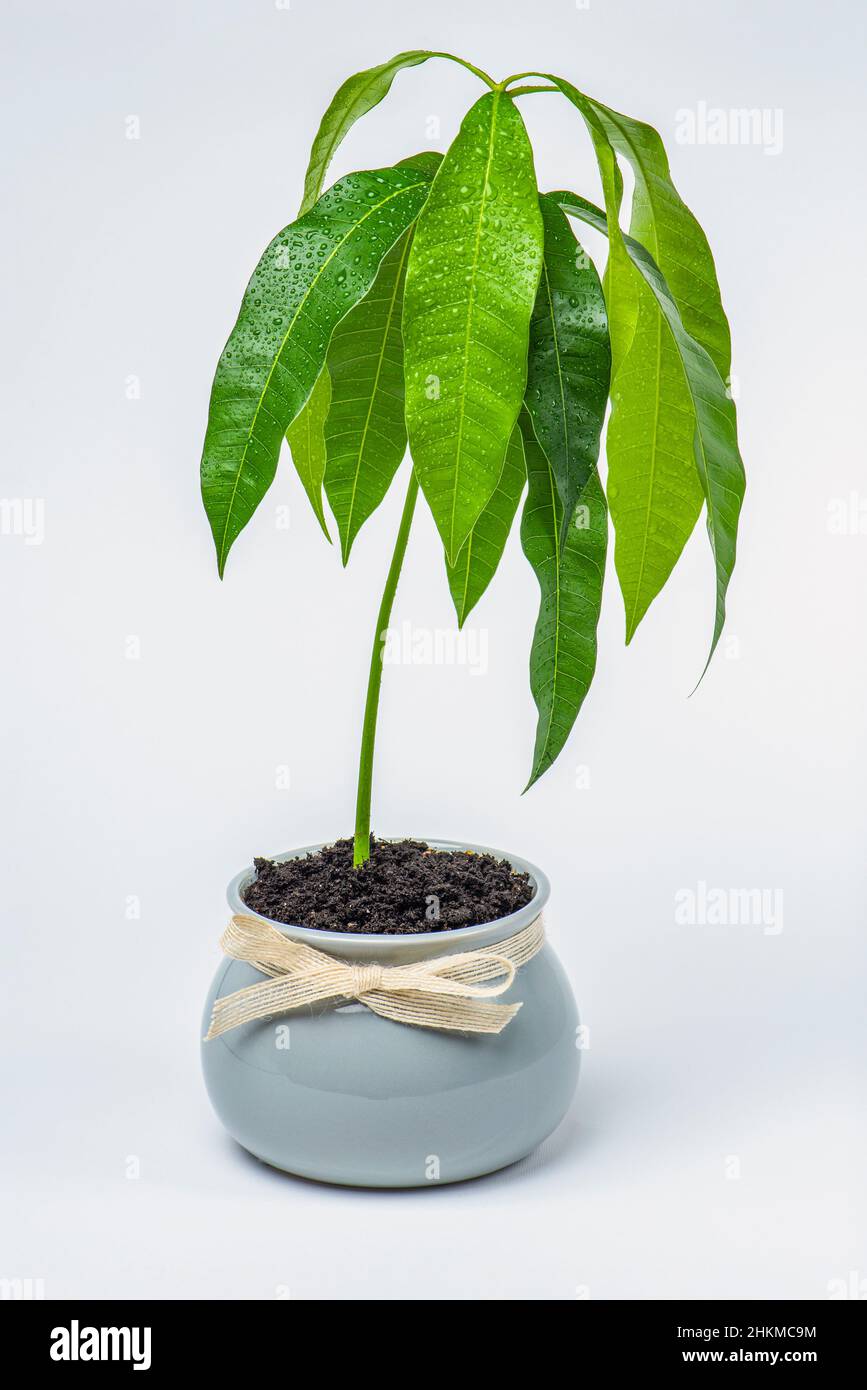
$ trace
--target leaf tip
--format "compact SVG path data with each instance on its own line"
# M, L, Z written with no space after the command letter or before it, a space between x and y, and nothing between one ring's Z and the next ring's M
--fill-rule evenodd
M544 765L534 764L528 780L520 795L523 796L532 788L542 775L546 768Z
M626 614L625 633L625 644L628 648L637 632L642 618L646 612L646 608L640 612L633 611Z
M695 685L686 698L691 699L695 695L702 684L710 665L715 649L715 644L709 654L704 667Z
M703 669L696 684L690 692L688 698L692 698L702 683L706 675L717 648L725 623L725 616L723 612L722 618L718 614L716 623L709 652Z

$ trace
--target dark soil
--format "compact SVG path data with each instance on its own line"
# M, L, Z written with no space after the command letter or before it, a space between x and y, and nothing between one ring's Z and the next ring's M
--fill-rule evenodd
M510 865L487 854L435 850L422 841L406 840L395 842L371 840L371 858L357 870L353 866L353 842L347 838L306 857L280 862L255 858L256 878L244 892L244 900L251 909L278 922L340 932L403 934L450 930L492 921L518 910L530 901L534 893L527 874L515 872Z

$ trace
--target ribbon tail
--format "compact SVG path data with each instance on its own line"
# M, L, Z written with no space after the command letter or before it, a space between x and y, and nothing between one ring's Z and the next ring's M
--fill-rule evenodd
M342 995L341 984L345 984L344 973L330 970L302 976L281 976L253 984L215 1001L205 1042L245 1023L257 1021L274 1015L290 1012L301 1007Z
M435 1029L484 1034L500 1034L522 1006L520 1002L504 1005L491 1003L484 1000L414 991L372 991L360 996L360 1001L378 1015L399 1023Z

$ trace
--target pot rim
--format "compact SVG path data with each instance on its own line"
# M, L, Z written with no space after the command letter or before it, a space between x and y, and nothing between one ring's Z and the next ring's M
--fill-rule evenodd
M363 950L368 947L394 949L401 943L414 947L427 948L434 945L452 950L457 943L468 947L482 938L490 939L493 931L499 939L504 939L523 929L541 913L550 896L550 881L537 866L517 855L487 846L435 837L403 835L377 837L393 842L409 838L422 840L434 849L470 851L489 854L510 864L513 869L529 874L534 890L533 897L521 908L506 916L463 928L407 934L365 933L310 928L276 921L257 912L245 903L241 894L255 876L255 866L249 865L233 877L227 889L227 899L233 913L252 916L324 950L333 952L336 943ZM276 863L314 853L335 842L330 840L269 856Z

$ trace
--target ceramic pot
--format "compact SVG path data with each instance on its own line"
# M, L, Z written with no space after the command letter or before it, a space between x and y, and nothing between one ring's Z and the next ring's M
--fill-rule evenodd
M570 985L549 940L518 972L512 985L497 1002L522 1001L523 1007L499 1035L470 1035L409 1026L379 1017L360 1003L327 1003L241 1026L201 1045L204 1077L212 1105L229 1134L265 1163L298 1175L339 1184L388 1188L436 1185L479 1176L509 1165L530 1153L562 1120L573 1096L579 1072L578 1016ZM529 875L535 891L531 902L505 919L461 929L408 936L327 932L271 923L292 938L353 963L401 964L494 945L529 925L547 904L550 886L543 872L519 857L478 846L429 839L434 848L489 852ZM266 977L249 964L224 958L215 976L204 1010L202 1036L206 1033L214 1001ZM256 872L250 866L234 878L227 893L231 912L253 915L241 896ZM276 858L292 859L322 848L313 845Z

